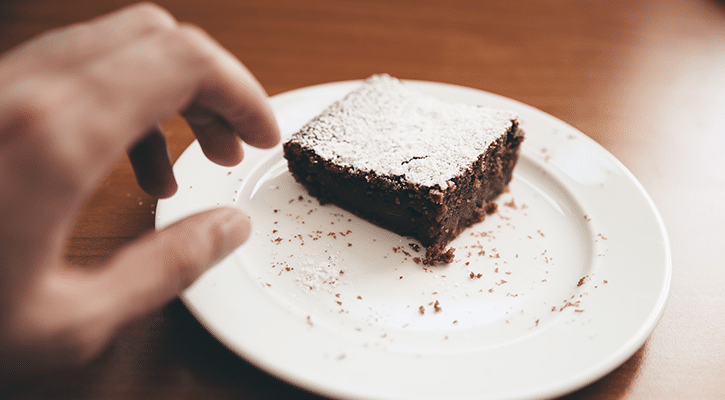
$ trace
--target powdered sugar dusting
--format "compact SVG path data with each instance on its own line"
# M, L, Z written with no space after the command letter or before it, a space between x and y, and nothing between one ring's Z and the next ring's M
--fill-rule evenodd
M397 79L384 74L369 77L362 86L331 106L292 136L291 140L313 150L323 158L342 166L366 172L375 172L380 175L400 177L409 183L429 187L437 185L442 189L447 188L450 180L471 166L495 140L509 130L517 116L511 111L496 110L472 105L446 102L434 97L416 92Z
M321 262L309 257L299 261L298 271L302 274L297 280L304 288L310 290L326 290L330 291L338 285L340 277L344 273L337 265L337 257L331 254L327 259Z

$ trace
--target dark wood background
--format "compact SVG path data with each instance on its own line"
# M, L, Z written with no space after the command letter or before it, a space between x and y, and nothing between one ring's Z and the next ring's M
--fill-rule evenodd
M452 83L490 91L527 103L570 123L604 146L630 169L654 199L668 227L673 253L674 276L670 300L662 321L644 346L629 360L606 377L566 397L572 399L725 399L725 86L725 3L709 0L595 0L403 1L160 0L178 19L202 26L247 65L270 95L318 83L361 78L383 71L398 77ZM247 399L318 398L268 376L229 352L202 328L179 301L127 326L101 356L86 367L57 373L7 395L12 398L103 399ZM129 163L122 159L83 211L68 246L67 257L78 264L90 265L100 261L153 226L155 202L137 188ZM84 20L130 3L122 0L0 0L0 51L4 51L42 31ZM177 157L194 138L183 124L171 123L168 130L172 156Z

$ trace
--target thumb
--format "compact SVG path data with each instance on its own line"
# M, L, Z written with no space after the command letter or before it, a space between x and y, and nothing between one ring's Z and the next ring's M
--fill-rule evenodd
M16 315L16 323L11 324L12 329L6 334L18 349L25 349L23 365L51 367L64 362L85 361L99 353L119 328L134 319L157 310L174 298L210 267L228 255L249 237L251 226L249 217L239 210L232 208L221 208L191 216L160 231L149 233L121 251L102 268L91 271L63 267L52 270L29 291L23 304L24 309ZM5 365L0 356L0 369Z
M205 271L231 253L247 239L251 231L251 222L248 215L235 208L219 208L188 217L160 231L150 233L136 241L113 258L97 286L106 290L105 296L112 296L111 304L122 321L117 321L122 324L133 318L146 314L165 305L191 284Z

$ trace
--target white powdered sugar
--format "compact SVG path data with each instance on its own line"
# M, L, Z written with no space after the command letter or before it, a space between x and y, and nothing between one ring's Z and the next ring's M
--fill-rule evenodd
M362 86L331 106L293 135L291 140L315 151L319 156L343 167L390 176L398 176L409 183L429 187L437 185L442 189L446 189L450 180L470 167L491 144L510 129L517 116L511 111L496 110L467 104L445 102L432 96L419 93L409 88L402 82L388 75L376 75L367 79Z
M299 264L296 269L301 275L296 279L306 290L323 290L330 291L338 285L341 277L344 273L337 265L337 257L333 255L329 255L326 260L321 260L311 257L304 258L299 260Z

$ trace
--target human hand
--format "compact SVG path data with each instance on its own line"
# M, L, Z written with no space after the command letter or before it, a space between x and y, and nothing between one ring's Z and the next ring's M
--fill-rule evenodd
M100 352L122 325L167 303L204 271L246 241L250 230L250 218L237 209L223 208L195 215L160 231L147 234L113 256L102 266L88 270L67 265L62 258L65 244L79 210L114 165L127 152L141 187L151 195L167 198L177 190L165 141L156 124L180 112L188 120L207 158L222 165L236 165L243 157L241 142L266 149L279 142L279 132L264 91L247 69L199 28L177 22L168 12L152 4L139 4L82 24L50 32L0 56L0 187L0 375L34 373L64 364L85 362Z

